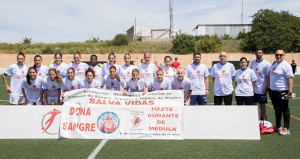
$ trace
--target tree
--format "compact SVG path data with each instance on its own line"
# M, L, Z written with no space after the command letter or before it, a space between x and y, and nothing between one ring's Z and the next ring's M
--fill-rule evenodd
M86 41L87 42L96 43L100 41L100 38L98 37L92 37L92 38Z
M25 45L28 45L32 43L32 39L30 38L25 37L25 38L22 39L21 43Z
M198 38L200 39L197 42L197 49L204 52L216 52L218 48L219 49L221 45L221 41L218 37L217 35L212 36L206 35Z
M280 48L287 52L292 51L300 51L300 18L297 17L291 14L287 11L276 12L272 10L266 9L262 9L252 16L253 19L252 24L252 30L245 35L244 42L244 50L255 50L260 48L268 52L273 52Z
M195 47L196 45L195 41L195 37L191 35L183 34L179 34L181 35L176 35L176 36L172 41L173 46L172 47L171 51L174 53L185 54L191 53L195 51Z
M112 42L114 45L119 46L124 45L128 45L129 43L129 41L127 35L123 34L117 34L114 38Z

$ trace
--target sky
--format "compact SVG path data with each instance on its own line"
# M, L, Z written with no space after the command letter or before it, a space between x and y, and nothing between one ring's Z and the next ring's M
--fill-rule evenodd
M31 38L33 43L77 42L82 42L94 37L98 37L102 40L112 40L116 34L123 33L135 24L135 18L137 26L143 26L169 28L170 24L169 15L169 0L0 0L0 43L18 43L25 37ZM241 24L242 0L173 0L174 28L181 29L183 33L194 35L193 29L199 24ZM300 0L244 0L244 10L243 8L244 17L243 24L249 24L252 20L251 16L256 13L259 9L272 9L275 11L288 11L294 15L300 17Z

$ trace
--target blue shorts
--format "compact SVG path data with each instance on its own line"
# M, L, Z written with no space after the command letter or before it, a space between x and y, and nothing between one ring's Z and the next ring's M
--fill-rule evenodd
M206 95L191 95L190 102L190 106L197 105L206 105L207 103L207 99Z
M254 93L254 96L253 101L260 104L266 104L267 102L267 96L266 95L258 94Z

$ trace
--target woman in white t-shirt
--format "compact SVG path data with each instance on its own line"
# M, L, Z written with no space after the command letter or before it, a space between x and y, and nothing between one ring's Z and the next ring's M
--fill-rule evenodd
M253 97L254 95L253 91L253 87L255 84L255 82L257 79L255 72L251 69L247 68L248 60L244 57L243 56L240 60L240 69L237 70L235 74L235 81L236 87L235 92L235 96L237 104L238 105L250 105L254 104L253 101Z
M132 78L132 70L137 69L137 66L131 64L131 55L127 53L127 54L124 55L124 60L125 64L122 67L122 75L123 79L127 82Z
M89 68L91 68L94 72L94 80L99 81L97 82L101 83L103 78L102 71L102 67L99 66L98 63L97 55L94 54L90 56L90 64Z
M24 63L25 59L25 57L24 53L20 52L19 52L17 56L17 63L9 66L4 73L2 77L4 83L6 87L6 91L8 92L10 96L9 103L15 105L21 105L25 103L25 101L24 97L22 93L22 89L21 88L23 80L26 78L27 72L28 71L27 67ZM6 76L11 76L10 85L9 85L7 81Z
M171 82L176 76L176 69L172 67L172 60L171 56L165 56L164 60L164 64L165 64L162 68L162 69L164 72L164 77L168 78Z
M187 106L190 104L190 99L192 91L191 82L189 78L185 76L185 72L183 68L182 67L178 67L177 70L177 77L173 79L172 84L171 82L172 90L183 90L184 92L184 105Z
M90 67L85 63L81 62L81 53L78 51L74 53L73 58L74 61L68 65L70 66L68 67L72 67L75 71L75 76L81 80L82 82L85 78L85 71Z
M86 70L85 74L86 78L83 83L85 89L86 88L98 88L99 90L100 86L99 80L98 82L95 78L95 73L93 69L90 68Z
M75 72L74 68L70 67L67 71L68 76L67 77L63 79L62 92L62 98L64 98L64 95L66 91L69 91L83 88L83 83L79 78L75 77Z
M34 58L34 63L33 67L35 67L37 71L37 76L39 76L43 78L47 76L49 68L48 66L44 65L42 65L42 56L38 55L37 54Z
M171 90L171 81L167 78L164 77L164 72L160 69L156 71L156 77L152 83L150 85L150 90L152 91L167 90Z
M54 60L55 60L51 65L50 63L49 68L55 68L62 78L65 78L67 75L67 71L69 67L67 64L62 61L62 53L58 52L54 54Z
M143 92L143 95L147 93L148 92L148 88L147 84L145 80L140 78L140 75L138 70L137 69L133 69L132 72L132 78L128 81L126 83L126 87L124 88L124 92L126 95L128 91L131 92Z
M105 76L104 77L103 79L100 87L105 89L106 90L115 90L119 91L124 89L122 88L125 88L126 84L123 78L117 73L116 68L115 66L111 66L109 70L110 72L110 74Z
M37 71L35 67L30 67L28 70L27 77L26 75L26 80L23 80L22 87L22 92L25 99L25 105L40 105L41 94L42 88L43 80L41 77L37 76Z
M103 64L102 71L102 75L105 76L110 74L110 70L111 66L115 66L116 70L116 73L120 75L122 75L123 70L121 66L116 63L116 57L114 53L110 53L108 56L108 62Z
M150 52L149 54L148 52L144 54L144 62L139 64L138 69L140 73L141 77L141 78L145 79L148 85L148 86L153 82L155 74L156 74L157 68L155 64L151 63L150 64L151 57Z
M47 105L51 104L52 105L57 105L61 104L60 98L61 96L62 78L58 73L55 68L50 68L48 72L48 76L43 80L43 87L45 103Z

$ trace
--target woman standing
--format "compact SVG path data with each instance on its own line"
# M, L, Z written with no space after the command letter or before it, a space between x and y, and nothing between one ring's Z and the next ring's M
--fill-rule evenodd
M95 80L97 80L100 84L102 81L103 77L102 72L102 68L98 66L98 60L96 55L94 54L90 56L90 64L89 68L91 68L94 72L95 78L94 76Z
M108 56L108 62L103 64L102 71L102 75L105 76L110 74L110 70L111 66L115 66L117 74L121 75L123 71L121 66L117 64L116 63L116 57L114 53L110 53Z
M147 83L148 86L153 82L155 74L157 70L157 67L152 63L150 63L151 56L148 52L144 54L144 63L140 63L138 67L139 73L140 71L141 78L145 79Z
M24 63L25 59L25 57L24 53L20 52L19 52L17 56L17 64L13 64L9 66L5 72L2 77L4 83L6 87L6 91L9 93L10 97L9 102L14 105L20 105L25 103L25 101L24 97L22 93L22 83L25 78L26 78L27 70L28 72L27 67ZM10 84L9 86L6 77L7 75L11 76Z
M119 91L123 89L123 87L124 89L126 84L123 78L119 75L119 73L118 75L116 70L117 70L115 66L111 66L109 70L110 72L110 74L105 76L103 79L102 83L101 84L101 88L104 88L106 90L115 90Z
M74 53L73 57L74 61L68 65L71 67L75 70L75 76L81 80L82 82L85 78L85 71L90 67L85 63L81 62L81 55L79 51L78 51Z
M55 68L62 78L65 78L67 75L67 71L69 67L67 64L62 61L62 53L58 52L56 54L55 52L54 59L55 60L51 65L50 63L49 68Z
M236 72L235 81L236 87L235 92L235 96L237 104L238 105L252 105L253 103L253 95L254 97L253 89L253 85L255 85L255 80L256 82L257 78L254 71L252 69L248 69L247 66L248 62L246 58L244 57L243 56L240 60L240 70L239 68Z
M35 67L30 67L28 70L27 77L26 75L26 80L23 81L22 86L22 92L25 99L25 105L39 105L44 103L39 103L42 98L41 96L43 80L41 77L37 76L37 71Z
M47 105L51 104L52 105L57 105L61 104L60 98L61 96L62 78L57 72L55 68L50 68L48 72L48 76L43 80L43 87L45 103Z
M169 56L165 56L164 61L165 66L162 67L162 69L164 72L164 77L165 77L169 79L171 82L176 76L176 71L172 66L172 58Z
M33 67L35 67L37 71L37 76L39 76L43 78L47 76L49 68L48 66L44 65L42 65L42 57L40 55L36 55L34 58L34 63Z
M87 69L85 73L86 79L85 79L83 84L84 86L84 88L98 88L98 89L100 88L100 84L99 81L95 80L94 81L95 75L95 73L93 69L89 68L90 69Z
M124 60L125 64L122 67L123 71L122 74L123 79L127 82L132 78L132 70L137 69L137 66L131 65L131 55L129 54L125 54L124 56Z

